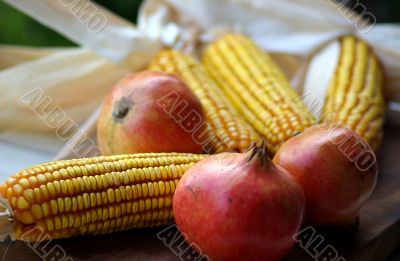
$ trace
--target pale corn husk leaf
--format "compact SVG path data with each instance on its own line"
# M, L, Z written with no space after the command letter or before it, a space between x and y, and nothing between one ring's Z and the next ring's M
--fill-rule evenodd
M122 64L130 70L135 71L144 67L153 56L158 52L161 47L158 39L149 37L144 31L138 29L130 22L116 15L100 5L87 1L64 1L42 0L21 1L15 0L6 0L7 3L28 14L43 24L59 32L73 41L113 61L118 64ZM90 18L96 15L100 19L98 27L90 27Z
M17 46L5 45L0 45L0 71L13 66L29 61L44 57L48 55L52 54L62 49L59 48L37 48Z
M314 55L309 63L307 70L305 73L303 89L303 99L309 108L318 121L320 119L325 101L327 92L332 78L335 72L336 67L338 63L340 54L340 44L338 40L335 40L325 46L318 52Z
M23 63L0 72L0 123L0 130L19 130L27 132L46 132L52 135L55 131L48 127L44 121L40 117L51 111L52 107L56 106L60 106L67 116L71 118L75 123L80 124L87 118L101 101L104 96L112 86L115 83L124 76L127 72L114 65L90 51L79 48L71 50L61 51L45 57L31 61ZM23 96L38 88L44 94L41 96L48 96L51 100L51 105L43 111L36 112L31 109L22 101Z
M34 58L27 62L21 63L0 72L0 151L2 155L0 159L0 179L3 180L20 169L51 160L69 142L58 135L58 131L62 131L63 125L59 124L50 126L46 119L53 108L59 106L71 122L79 128L69 135L85 135L86 127L85 122L99 104L110 88L128 72L120 67L115 66L106 59L101 57L90 51L80 48L54 51L50 54ZM50 97L51 103L47 107L33 110L20 99L38 88L41 92L41 97ZM31 49L26 57L31 57ZM79 129L83 127L83 132Z

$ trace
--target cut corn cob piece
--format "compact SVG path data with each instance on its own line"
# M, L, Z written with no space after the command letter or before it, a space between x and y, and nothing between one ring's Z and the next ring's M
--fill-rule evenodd
M295 134L304 130L315 123L315 119L284 75L268 54L263 51L251 40L245 36L238 34L229 34L222 37L207 47L203 55L203 61L208 72L221 88L229 99L245 118L261 135L265 140L270 152L274 154L283 142L287 140Z
M329 85L322 116L322 122L338 123L355 131L371 146L373 150L377 151L382 139L383 133L384 109L385 109L382 85L383 75L377 59L373 52L364 41L360 40L353 36L345 36L340 39L340 56L336 68Z
M51 162L36 166L22 171L10 178L0 186L2 213L0 217L0 229L5 232L13 238L26 241L38 241L68 237L87 234L101 234L130 229L163 225L173 222L172 203L173 194L181 176L196 162L208 156L183 153L146 153L128 155L108 156ZM8 212L12 219L5 217Z
M209 153L218 153L228 151L232 151L243 152L249 148L252 143L258 141L258 137L256 133L252 128L235 110L224 96L215 83L207 74L203 66L196 61L194 57L185 54L179 51L171 50L164 50L157 55L149 66L150 70L160 71L175 74L182 78L200 100L204 109L207 121L207 127L208 139L202 143L205 149Z

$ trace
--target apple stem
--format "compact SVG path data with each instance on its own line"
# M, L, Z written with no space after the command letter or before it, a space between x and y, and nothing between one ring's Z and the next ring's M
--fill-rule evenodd
M123 97L122 99L118 101L113 110L112 115L114 118L115 119L119 120L124 118L126 116L130 109L132 105L131 100L130 102L127 98Z

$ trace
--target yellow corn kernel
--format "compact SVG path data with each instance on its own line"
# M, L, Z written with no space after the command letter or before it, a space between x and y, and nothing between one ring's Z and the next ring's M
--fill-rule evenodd
M242 152L248 149L253 141L258 141L258 136L249 124L241 117L224 96L215 83L207 74L203 66L199 63L191 56L175 50L163 50L154 59L149 67L150 70L161 71L178 75L188 86L199 99L203 106L207 122L207 134L205 139L204 134L196 133L195 134L209 153L217 153L227 151L233 151Z
M351 129L358 133L376 152L381 142L383 134L384 111L385 107L382 83L383 79L383 74L378 61L374 53L364 41L360 40L353 36L345 36L340 39L341 51L339 60L329 86L328 92L323 110L322 122L327 122L332 124L337 123L343 126Z
M16 239L34 241L38 241L87 234L101 234L133 228L163 225L173 222L171 203L174 190L184 172L190 168L193 164L208 156L184 153L144 153L139 154L112 156L105 156L86 159L71 160L46 163L18 173L0 186L0 204L4 213L12 213L10 219L5 215L0 215L5 219L0 222L6 232L5 225L13 229L12 234ZM35 235L29 234L32 227L40 228L42 232ZM171 174L167 176L161 176L160 168ZM35 177L40 183L30 183L30 177ZM127 176L134 176L139 173L139 179L131 179ZM47 175L43 175L42 170L48 171ZM77 179L83 181L76 184Z
M207 47L203 55L203 62L209 74L217 83L229 100L250 124L264 139L269 150L272 154L276 152L280 145L295 134L304 130L315 123L315 119L296 92L291 86L288 80L269 55L262 50L250 39L243 35L237 34L229 34L222 37Z

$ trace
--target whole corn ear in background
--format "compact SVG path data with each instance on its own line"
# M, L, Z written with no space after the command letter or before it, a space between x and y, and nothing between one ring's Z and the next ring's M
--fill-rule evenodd
M369 143L376 152L382 140L383 132L384 113L385 107L382 85L383 79L383 74L376 56L366 43L353 36L346 36L341 38L340 43L340 57L333 76L330 83L322 115L322 122L327 122L331 123L336 122L355 131Z
M0 186L2 212L0 223L0 231L5 232L13 238L28 241L37 241L61 238L87 234L102 234L129 229L164 225L173 222L173 216L171 203L174 191L182 175L196 162L208 156L182 153L147 153L127 155L109 156L59 161L42 164L22 171L13 176ZM42 233L29 233L37 228Z
M194 57L175 50L163 50L155 57L149 67L150 70L161 71L178 75L191 89L200 100L204 109L208 127L208 141L204 143L208 153L218 153L228 151L233 151L242 152L248 149L252 142L258 141L258 136L249 124L238 114L212 79L208 75L202 65L196 61Z
M250 39L244 35L236 34L227 34L208 46L203 53L203 62L208 72L218 84L230 101L245 118L258 132L265 140L270 152L274 154L283 142L287 140L296 133L304 130L315 123L315 119L282 72L268 54L261 49Z

